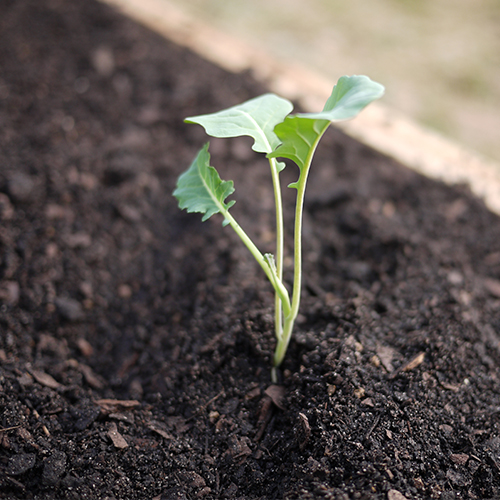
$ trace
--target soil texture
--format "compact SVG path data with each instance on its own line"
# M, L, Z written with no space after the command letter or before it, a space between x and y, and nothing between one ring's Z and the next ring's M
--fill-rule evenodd
M11 499L179 500L184 499L500 499L500 220L462 186L450 187L424 178L331 128L321 144L311 174L304 224L304 286L301 313L277 386L270 383L270 364L273 351L273 294L262 272L236 236L215 216L207 222L179 210L172 195L177 176L186 169L206 139L202 128L182 123L185 116L215 111L266 92L247 74L229 74L93 0L3 0L0 4L0 497ZM212 161L224 178L236 181L234 215L263 251L273 251L274 210L267 162L250 151L248 139L212 141ZM285 188L286 223L293 222L294 191ZM283 171L283 185L297 178L292 164Z

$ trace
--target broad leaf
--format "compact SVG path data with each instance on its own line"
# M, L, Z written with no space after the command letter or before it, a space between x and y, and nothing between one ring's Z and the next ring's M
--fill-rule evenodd
M384 91L384 87L365 76L342 76L334 87L331 95L327 101L322 112L316 113L304 113L286 117L284 121L275 127L275 132L281 141L281 143L276 150L266 156L270 158L289 158L297 164L302 172L305 166L308 166L319 140L329 126L330 122L344 120L355 117L362 109L374 100L381 97ZM289 187L297 187L297 183L293 183Z
M283 143L272 153L266 156L273 158L281 157L290 159L296 163L301 171L314 151L315 147L319 140L330 124L329 120L315 120L298 116L289 116L280 124L276 126L275 131Z
M200 151L188 170L183 173L178 179L177 186L173 194L178 199L180 209L186 209L189 213L194 212L198 212L204 214L202 221L206 220L216 213L222 213L225 217L230 208L234 205L235 201L225 203L225 199L234 192L233 181L222 181L216 169L209 164L210 160L210 155L208 152L208 142ZM226 226L229 222L226 218L222 224Z
M375 100L381 98L384 93L384 87L380 84L371 80L369 77L365 76L353 75L355 76L342 76L334 87L331 95L327 101L322 112L298 114L301 117L313 119L323 119L331 121L337 121L350 119L355 117L362 109Z
M279 145L280 141L274 131L276 125L282 122L294 107L288 100L281 98L274 94L265 94L241 104L215 113L186 118L185 121L189 123L195 123L203 126L208 134L214 137L225 138L230 137L249 136L254 138L253 151L264 153L270 153Z

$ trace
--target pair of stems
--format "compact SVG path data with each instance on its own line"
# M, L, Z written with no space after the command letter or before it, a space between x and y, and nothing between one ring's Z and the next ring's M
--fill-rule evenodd
M275 198L276 218L276 253L275 260L271 254L263 255L228 211L225 215L230 225L250 251L264 271L275 291L275 332L277 343L273 359L272 382L277 383L277 369L283 360L289 344L294 324L297 317L300 303L302 274L302 224L305 189L310 166L316 145L320 137L309 153L307 161L301 170L299 179L296 185L297 191L294 228L294 277L291 302L286 288L283 283L284 237L283 207L278 164L276 158L269 158Z

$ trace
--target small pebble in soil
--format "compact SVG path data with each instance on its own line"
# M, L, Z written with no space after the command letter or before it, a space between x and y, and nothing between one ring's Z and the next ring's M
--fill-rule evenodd
M20 172L16 172L11 175L8 180L8 190L11 198L16 202L27 202L32 201L34 195L35 185L35 181L29 176Z
M9 198L6 194L2 193L0 193L0 220L9 220L13 217L14 213L14 209Z
M387 495L388 500L407 500L405 496L403 494L396 490L390 490L388 493L388 497Z
M58 311L63 318L71 322L76 322L82 320L84 316L83 310L80 303L74 299L63 297L59 297L54 300L58 310Z

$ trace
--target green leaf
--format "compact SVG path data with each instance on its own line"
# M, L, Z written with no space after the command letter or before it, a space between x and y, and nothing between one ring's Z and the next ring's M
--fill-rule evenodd
M298 116L289 116L280 124L276 126L275 131L283 143L272 153L266 156L273 158L281 157L290 159L296 163L299 167L302 170L313 152L318 141L330 124L329 120L315 120Z
M269 93L245 102L241 104L215 113L186 118L185 122L198 124L204 127L208 135L221 138L245 136L254 138L253 151L264 153L270 153L279 145L280 141L274 131L275 126L284 120L287 115L292 111L293 105L287 100Z
M173 194L178 200L180 209L186 209L188 213L197 212L204 214L202 221L206 220L216 213L222 213L225 217L229 210L234 204L235 200L225 203L225 199L234 192L233 181L222 181L218 173L214 167L210 166L210 155L208 151L209 144L207 143L200 151L188 170L183 173L178 179L177 186ZM225 218L223 225L227 225L230 222Z
M381 98L384 93L384 87L380 84L371 80L369 77L361 75L356 75L352 76L342 76L334 87L331 95L327 101L322 112L298 114L301 117L313 119L322 119L329 120L330 122L350 119L355 117L362 109L375 100Z
M366 106L374 100L381 97L384 92L384 87L365 76L342 76L334 87L331 95L327 101L322 112L316 113L305 113L289 116L275 127L275 132L282 143L271 153L266 156L270 158L289 158L299 166L302 175L304 168L309 165L313 154L320 139L332 121L346 120L355 116ZM297 183L293 183L289 187L297 187Z

